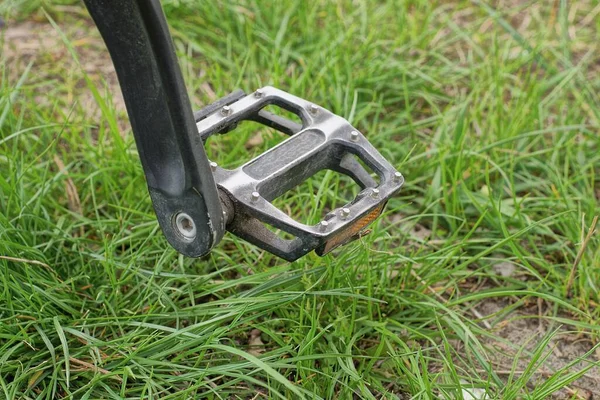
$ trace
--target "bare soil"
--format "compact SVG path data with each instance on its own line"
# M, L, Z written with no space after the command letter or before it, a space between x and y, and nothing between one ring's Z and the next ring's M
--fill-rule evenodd
M39 104L46 104L50 107L56 104L57 96L48 96L49 85L66 88L63 100L59 105L66 111L73 109L81 113L84 119L100 118L101 114L97 103L85 82L85 76L88 76L104 96L102 88L106 86L106 93L112 96L112 102L117 112L122 113L126 122L125 105L111 60L99 35L91 26L80 23L78 25L66 24L59 25L59 28L69 40L78 60L72 56L59 31L50 24L28 21L17 23L5 22L5 26L0 29L0 34L4 36L2 55L7 61L9 81L16 82L31 62L32 68L27 80L29 85L40 84L36 90L41 94L36 98ZM60 82L60 85L52 85L52 82Z
M532 388L541 383L557 371L569 365L572 361L585 355L593 349L595 344L584 332L578 332L572 327L551 322L545 318L546 314L551 315L552 310L542 302L528 306L524 306L510 313L494 323L490 332L499 339L485 338L480 339L487 348L493 350L488 353L492 356L491 362L495 367L495 372L502 378L508 377L513 367L515 372L513 380L518 378L525 370L531 359L531 353L545 335L557 329L557 333L550 341L544 353L549 354L528 384ZM553 394L551 399L561 400L566 399L600 399L600 368L595 366L568 387ZM477 308L479 312L491 322L497 318L509 304L507 300L488 300L479 304ZM600 349L596 349L587 359L590 363L600 361ZM585 362L580 362L570 368L569 372L581 370L587 366Z

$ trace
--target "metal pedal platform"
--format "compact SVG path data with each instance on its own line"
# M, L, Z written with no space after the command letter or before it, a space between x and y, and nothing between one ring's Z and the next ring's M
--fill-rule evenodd
M380 215L389 198L399 191L405 179L348 121L317 105L272 87L264 87L249 95L237 91L195 114L198 131L204 142L210 135L226 133L235 129L238 123L245 120L257 121L291 136L285 141L239 167L231 170L219 167L213 162L211 166L225 215L226 230L286 260L293 261L313 250L319 255L324 255L339 246L359 237L366 227ZM347 204L328 213L318 225L305 225L294 220L271 203L275 199L303 182L320 171L328 169L347 175L363 189L356 198ZM264 110L267 105L276 105L297 115L302 121L301 125L287 119ZM294 239L284 239L271 230L267 225L292 235ZM378 183L363 166L361 162L372 170L380 178Z

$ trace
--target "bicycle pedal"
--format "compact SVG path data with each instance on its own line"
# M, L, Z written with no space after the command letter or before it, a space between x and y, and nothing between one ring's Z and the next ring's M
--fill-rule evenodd
M286 260L293 261L313 250L321 256L341 245L353 240L364 234L368 225L381 214L388 200L399 191L404 182L403 176L372 146L366 138L345 119L315 104L272 87L264 87L249 95L237 91L195 114L197 128L203 141L213 135L232 131L242 121L251 120L276 129L291 136L281 143L235 169L225 169L211 162L211 166L225 215L226 230ZM348 176L361 187L361 191L353 200L341 207L331 210L317 225L306 225L295 220L273 205L272 201L305 181L322 170L332 170ZM275 105L295 114L301 119L301 124L264 110L268 105ZM271 230L267 225L291 235L294 239L284 239ZM378 183L363 166L361 162L372 170L378 177Z

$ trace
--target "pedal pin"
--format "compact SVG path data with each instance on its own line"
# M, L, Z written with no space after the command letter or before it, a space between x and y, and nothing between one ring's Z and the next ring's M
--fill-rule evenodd
M321 232L325 232L327 229L329 225L328 221L321 221L319 224L319 229Z
M394 177L394 182L398 183L399 182L403 179L403 175L399 172L395 172Z
M227 116L231 114L231 107L227 105L226 105L221 108L221 113L223 116Z
M346 207L345 207L341 209L340 214L342 219L346 219L350 213L350 209Z

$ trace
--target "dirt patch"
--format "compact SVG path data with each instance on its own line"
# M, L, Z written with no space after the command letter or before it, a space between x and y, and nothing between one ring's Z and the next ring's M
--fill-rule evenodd
M89 21L78 20L74 23L65 23L58 26L70 43L77 57L74 58L59 31L49 23L40 23L29 21L18 23L6 22L0 33L4 39L2 45L2 56L5 60L10 83L14 85L31 62L32 66L26 82L29 86L33 86L37 104L51 106L58 104L66 115L74 113L68 110L76 110L86 120L101 118L100 109L85 81L86 74L102 95L110 93L116 112L125 114L125 105L111 60L99 35ZM56 94L56 90L62 91Z
M499 339L487 338L480 338L483 345L489 349L490 360L497 375L503 379L508 377L515 363L515 379L522 375L531 360L531 353L545 335L557 329L557 333L553 336L543 353L549 355L541 364L528 383L532 389L546 380L556 372L565 368L575 360L580 359L593 349L595 344L585 333L576 333L572 327L557 324L553 324L543 317L547 313L553 312L542 301L509 313L500 320L494 322L491 331ZM551 399L559 400L568 399L593 399L600 395L600 368L595 366L570 385L552 394ZM484 318L491 322L504 312L509 305L508 301L487 300L479 304L477 308ZM568 372L575 372L600 361L600 350L596 351L573 366L569 368Z

